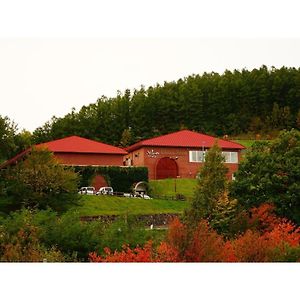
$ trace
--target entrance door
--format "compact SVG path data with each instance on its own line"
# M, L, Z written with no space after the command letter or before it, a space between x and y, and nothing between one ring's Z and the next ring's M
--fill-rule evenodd
M168 157L164 157L166 158L161 158L158 162L156 168L156 179L175 178L177 177L178 173L178 168L177 164L175 160Z
M107 183L105 179L102 175L98 175L98 174L93 178L92 182L92 186L95 187L96 191L98 191L100 187L104 187L107 186Z

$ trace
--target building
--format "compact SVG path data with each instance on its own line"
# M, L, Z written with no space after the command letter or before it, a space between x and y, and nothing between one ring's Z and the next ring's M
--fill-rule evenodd
M76 136L72 136L36 145L35 148L46 148L53 153L60 163L69 166L135 166L148 167L149 175L150 180L156 179L173 178L195 178L202 164L203 164L206 151L213 146L216 140L221 148L224 156L226 165L229 170L227 176L232 180L234 172L238 170L238 165L240 160L241 150L246 149L242 145L226 140L218 139L211 136L187 130L180 131L141 141L133 145L129 146L126 150L110 145ZM8 161L1 165L0 168L16 163L24 157L31 149L31 147ZM92 184L96 189L107 184L102 176L96 176Z
M127 153L126 151L120 148L110 145L77 136L68 137L48 142L36 145L35 146L37 149L44 148L54 153L54 155L61 164L69 166L123 166L123 158ZM26 154L30 152L32 148L29 148L1 165L0 168L3 168L9 165L15 164L24 158ZM92 184L96 189L107 184L102 176L96 176Z
M220 139L207 135L187 130L182 130L177 132L141 141L127 148L128 153L125 157L124 165L133 166L144 166L148 167L150 180L156 179L173 178L195 178L200 168L204 161L205 152L214 145L216 139L220 148L225 158L225 163L229 170L227 175L229 179L233 179L234 173L238 168L241 152L245 147L237 143Z

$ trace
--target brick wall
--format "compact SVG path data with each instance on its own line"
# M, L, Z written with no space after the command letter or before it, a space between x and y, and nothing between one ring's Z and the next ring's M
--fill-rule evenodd
M202 163L189 162L189 151L199 150L199 148L161 147L143 147L125 156L132 159L133 165L138 166L144 166L148 167L149 173L149 179L156 179L156 166L158 162L161 158L168 157L175 160L178 166L178 176L181 178L195 178L201 167ZM233 174L238 168L238 164L227 163L226 166L229 170L227 175L230 180ZM228 151L237 151L235 150L225 149ZM240 159L240 152L239 154L239 161Z
M83 153L56 153L58 152L54 153L55 157L59 160L60 163L67 165L76 165L81 166L79 165L110 166L122 166L123 164L123 155L113 154L105 154Z

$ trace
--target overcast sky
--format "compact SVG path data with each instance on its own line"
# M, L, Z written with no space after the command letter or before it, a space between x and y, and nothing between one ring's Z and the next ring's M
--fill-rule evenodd
M78 110L82 106L95 102L102 94L111 97L116 95L117 90L123 91L127 88L131 89L138 88L142 85L149 86L166 81L177 80L188 75L214 71L221 73L226 69L232 70L245 68L249 69L258 68L263 64L280 68L281 66L300 67L300 39L180 39L101 39L0 39L0 87L1 115L7 115L21 127L31 131L40 126L54 115L62 116L69 112L73 106Z
M0 115L7 116L18 124L20 129L24 128L31 131L42 125L53 116L63 116L74 107L78 110L83 106L94 102L102 95L114 97L118 90L132 89L178 79L189 75L215 71L221 73L226 69L258 68L262 65L281 67L300 67L300 41L299 6L297 0L242 0L212 0L208 1L194 0L154 0L150 1L130 0L123 1L119 0L104 1L92 0L54 0L50 1L30 0L16 0L0 1Z

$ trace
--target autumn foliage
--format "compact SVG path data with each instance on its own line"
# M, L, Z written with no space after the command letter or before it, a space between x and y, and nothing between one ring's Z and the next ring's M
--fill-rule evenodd
M157 247L153 247L151 240L142 247L138 247L131 249L128 245L124 246L122 251L117 251L113 252L109 249L105 249L105 255L102 257L93 252L89 256L90 262L262 262L285 261L300 261L300 228L296 226L288 220L276 217L273 213L273 207L267 204L265 204L260 207L252 210L251 215L248 219L248 229L243 233L231 240L226 240L212 228L206 220L201 220L196 228L182 223L179 219L175 219L170 225L166 240Z
M60 262L64 261L64 256L59 250L54 247L48 249L40 243L37 232L37 228L31 225L27 224L24 228L20 229L17 233L12 235L7 232L3 231L1 232L0 245L0 262L43 262L45 261L50 262Z

